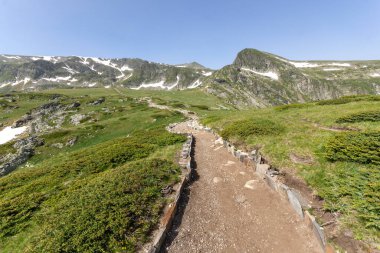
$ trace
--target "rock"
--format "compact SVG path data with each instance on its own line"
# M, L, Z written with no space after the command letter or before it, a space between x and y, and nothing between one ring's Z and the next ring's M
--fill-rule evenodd
M235 164L235 162L233 161L229 161L231 160L227 161L227 163L223 165L225 166L229 166Z
M223 145L223 140L221 137L219 138L217 140L216 139L214 143L216 144L214 145L219 144Z
M161 191L162 194L167 195L171 194L173 191L173 190L172 186L168 185L169 186L164 187Z
M50 145L52 146L50 147L59 148L57 149L61 149L65 146L61 143L55 143Z
M270 165L266 164L258 164L256 167L256 172L263 174L267 174L266 173L268 169L269 171Z
M67 109L71 109L78 108L81 104L79 102L75 102L67 107L69 108Z
M258 180L250 180L246 182L244 186L246 188L253 190L256 188L256 183L257 185Z
M239 195L235 197L235 201L240 204L244 203L247 199L246 198L246 197L242 195Z
M75 114L71 116L70 119L71 123L74 125L78 125L80 124L82 120L83 120L88 116L81 114Z
M301 218L303 218L304 214L303 215L303 210L299 200L298 199L296 194L290 189L287 192L289 203L290 203L292 207Z
M0 176L3 176L8 174L14 170L20 165L27 161L34 153L34 151L35 147L40 146L44 144L43 140L35 136L30 137L18 140L13 146L16 150L17 149L16 153L12 154L7 154L5 157L1 158L0 171Z
M213 179L213 183L217 184L218 183L223 181L223 179L219 177L214 177Z
M71 146L75 145L76 141L77 143L78 137L76 136L70 139L66 142L66 146L72 147Z
M12 128L17 128L25 125L34 118L29 114L27 114L25 115L20 119L13 123Z
M89 103L91 105L99 105L103 103L104 101L105 103L105 99L106 98L102 97L98 99Z

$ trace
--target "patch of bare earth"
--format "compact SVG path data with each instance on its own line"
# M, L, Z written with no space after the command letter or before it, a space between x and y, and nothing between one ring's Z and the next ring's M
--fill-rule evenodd
M212 134L202 131L193 131L187 128L186 124L179 124L175 130L185 132L192 131L195 137L195 149L194 160L195 172L193 183L187 187L177 214L162 251L167 252L248 252L315 253L323 251L311 231L307 228L301 218L299 218L290 206L288 202L281 198L278 194L268 187L264 180L254 173L251 168L245 166L239 162L219 144L214 144L215 139Z
M303 203L300 203L304 206L309 206L306 208L312 208L312 212L315 216L323 228L327 239L342 248L348 253L365 253L369 252L374 253L379 253L379 251L372 249L364 243L355 239L352 232L339 226L339 221L340 213L336 213L326 212L323 208L324 200L317 195L302 179L295 175L295 171L289 170L281 170L279 180L285 184L293 189L302 197L301 199ZM306 162L302 159L297 161L304 163Z

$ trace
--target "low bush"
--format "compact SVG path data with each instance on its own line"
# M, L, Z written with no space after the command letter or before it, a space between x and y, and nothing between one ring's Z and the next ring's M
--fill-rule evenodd
M335 121L338 123L351 123L367 121L375 122L380 121L380 111L368 111L370 112L365 112L353 114L346 116L340 118Z
M282 111L290 109L294 109L305 108L310 106L310 104L303 103L305 104L290 104L278 106L274 107L274 109L278 111Z
M234 122L222 130L221 135L224 139L229 139L232 137L236 137L240 139L243 139L249 136L256 135L260 136L261 135L273 135L282 133L286 128L282 125L274 121L263 119L250 119L248 120L242 120Z
M344 104L357 101L380 101L380 96L370 95L358 95L356 96L345 96L335 99L326 100L320 101L316 104L318 105L335 105Z
M204 105L191 105L192 108L194 108L202 110L210 110L210 108L208 106Z
M333 161L347 161L360 163L365 164L373 164L380 165L380 132L357 132L353 133L346 133L337 135L331 138L326 145L326 156L328 160Z

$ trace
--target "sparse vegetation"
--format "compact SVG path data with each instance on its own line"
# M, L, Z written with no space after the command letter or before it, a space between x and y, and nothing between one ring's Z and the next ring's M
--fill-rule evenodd
M256 119L252 118L247 120L240 120L232 123L226 126L221 132L221 136L226 139L230 139L231 138L236 137L240 139L244 139L251 136L276 135L280 134L285 131L285 127L278 123L274 121L262 119Z
M380 111L367 111L369 112L365 112L353 114L339 118L335 121L338 123L350 123L367 121L371 121L373 122L380 121Z

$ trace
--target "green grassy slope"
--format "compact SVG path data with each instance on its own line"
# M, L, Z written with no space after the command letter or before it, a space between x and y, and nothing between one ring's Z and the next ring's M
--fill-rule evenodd
M28 162L28 166L22 167L0 179L0 252L102 252L123 251L132 252L147 240L149 234L156 225L162 208L166 200L160 189L173 184L178 180L180 172L175 158L185 137L167 133L164 127L170 123L183 120L183 116L177 113L163 110L153 109L131 97L122 96L109 90L104 89L86 96L88 91L68 93L59 100L63 103L81 102L81 106L65 117L78 113L89 115L88 119L75 127L66 120L62 128L42 135L46 145L37 148L36 153ZM51 94L40 95L39 99L31 98L36 94L13 94L17 100L11 103L20 107L3 114L2 122L7 125L32 108L50 101ZM73 136L78 137L78 141L73 147L56 148L53 143L64 143ZM87 102L104 95L107 99L103 104L95 106ZM9 151L10 145L0 145L0 155Z

